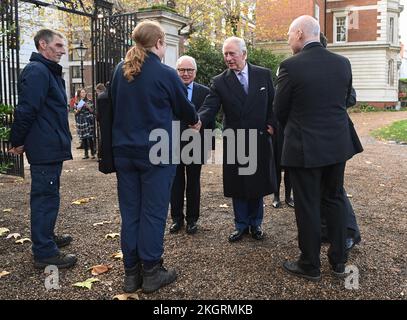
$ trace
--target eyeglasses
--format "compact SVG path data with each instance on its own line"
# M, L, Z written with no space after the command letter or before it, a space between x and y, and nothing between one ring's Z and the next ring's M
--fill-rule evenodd
M184 73L187 72L189 74L194 74L192 73L196 70L194 69L187 69L183 68L179 68L176 70L180 73Z

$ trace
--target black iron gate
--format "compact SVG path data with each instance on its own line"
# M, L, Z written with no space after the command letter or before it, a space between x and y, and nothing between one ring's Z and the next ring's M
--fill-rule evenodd
M136 14L121 14L107 15L100 11L97 16L93 21L92 30L93 34L92 36L93 42L92 46L95 65L94 67L96 83L105 83L111 79L112 73L115 67L125 56L127 51L132 45L131 34L136 24Z
M92 26L92 53L94 58L92 61L93 71L93 83L101 83L105 84L110 81L115 67L125 56L127 51L132 45L131 34L136 24L136 14L112 14L111 9L105 6L99 5L97 13L93 19ZM100 129L97 121L95 126L96 140L96 145L98 149L98 157L100 148Z
M30 3L37 6L51 6L56 9L71 13L89 17L91 22L92 64L93 70L92 74L93 92L97 83L105 83L110 80L114 67L123 59L131 44L131 33L136 23L136 14L113 14L113 3L103 0L93 0L93 6L85 5L82 0L19 0L23 2ZM12 110L17 104L17 80L20 73L19 49L18 0L1 0L0 11L1 20L0 29L0 144L0 172L24 177L24 169L23 156L15 156L8 154L9 145L8 136L12 121Z
M2 0L0 6L1 25L0 26L0 118L0 173L4 173L24 177L24 169L23 156L15 156L8 153L10 145L8 140L13 114L13 110L17 103L17 80L20 72L19 61L19 48L18 25L18 0Z

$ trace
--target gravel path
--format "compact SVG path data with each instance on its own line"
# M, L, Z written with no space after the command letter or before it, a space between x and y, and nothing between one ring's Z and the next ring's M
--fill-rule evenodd
M138 294L140 299L407 299L407 146L378 141L369 136L370 131L399 119L407 119L407 112L384 112L380 113L351 114L366 151L348 162L346 173L346 190L351 195L362 233L362 243L352 251L348 262L359 269L359 289L351 290L345 288L345 283L331 276L326 255L327 247L322 248L322 281L316 284L290 276L283 271L281 265L287 259L296 258L298 254L296 225L293 210L285 206L280 209L272 209L270 196L266 198L266 207L263 227L267 238L259 242L247 237L239 243L231 244L227 241L227 236L233 229L233 216L230 199L223 198L220 166L208 165L202 169L202 187L201 216L198 233L192 237L182 232L175 235L165 234L165 257L166 265L177 268L179 275L177 282L151 295ZM120 220L117 202L115 175L98 174L96 160L82 160L82 154L75 149L75 160L65 163L62 177L61 206L57 229L72 235L75 241L63 251L77 254L79 260L74 269L60 271L60 290L46 290L44 286L45 274L33 268L30 243L15 244L13 239L0 238L0 273L5 270L11 273L0 278L0 299L111 299L121 292L123 270L121 261L116 261L110 256L120 249L120 238L105 239L106 234L120 232ZM27 166L25 180L0 175L0 227L8 227L11 233L19 233L24 237L30 238L29 207L30 178ZM113 269L97 277L100 281L93 284L92 290L74 287L74 283L86 280L92 276L88 268L98 264L111 264ZM85 197L96 197L85 204L76 205L71 202ZM102 225L92 226L101 221L110 221Z

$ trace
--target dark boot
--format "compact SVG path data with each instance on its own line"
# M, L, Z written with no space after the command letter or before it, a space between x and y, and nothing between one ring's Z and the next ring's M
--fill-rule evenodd
M143 278L142 289L144 293L151 293L175 281L177 277L176 271L173 269L168 270L163 267L163 261L161 260L160 262L148 270L143 269Z
M136 291L142 287L142 271L141 264L139 261L133 268L127 269L125 268L124 286L123 287L124 292L128 293L132 293Z

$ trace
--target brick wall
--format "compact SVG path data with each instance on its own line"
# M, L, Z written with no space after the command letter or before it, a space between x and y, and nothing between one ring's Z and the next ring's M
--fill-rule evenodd
M332 42L333 36L333 13L327 13L326 29L325 31L324 0L257 0L256 15L257 19L256 24L256 39L259 41L283 41L287 39L287 33L290 23L297 17L304 14L314 15L314 9L316 3L320 8L320 20L321 30L326 32L329 42ZM348 30L348 42L369 41L376 41L378 30L377 24L378 20L378 15L377 10L362 10L349 13L358 15L358 28ZM341 1L327 2L327 9L335 9L356 6L362 6L377 5L377 0L345 0Z
M349 28L348 33L348 42L371 41L377 41L378 29L377 25L378 19L378 13L376 9L372 10L364 10L354 11L349 12L349 17L358 16L358 25L353 28ZM377 5L377 0L345 0L343 1L327 2L327 10L334 9L338 9L355 6L360 6ZM327 31L326 33L329 43L333 43L333 13L327 13Z
M324 11L323 0L257 0L256 7L256 39L259 40L279 41L287 39L287 35L288 29L292 21L297 17L305 14L314 16L314 3L317 2L320 6L320 16L323 16Z

